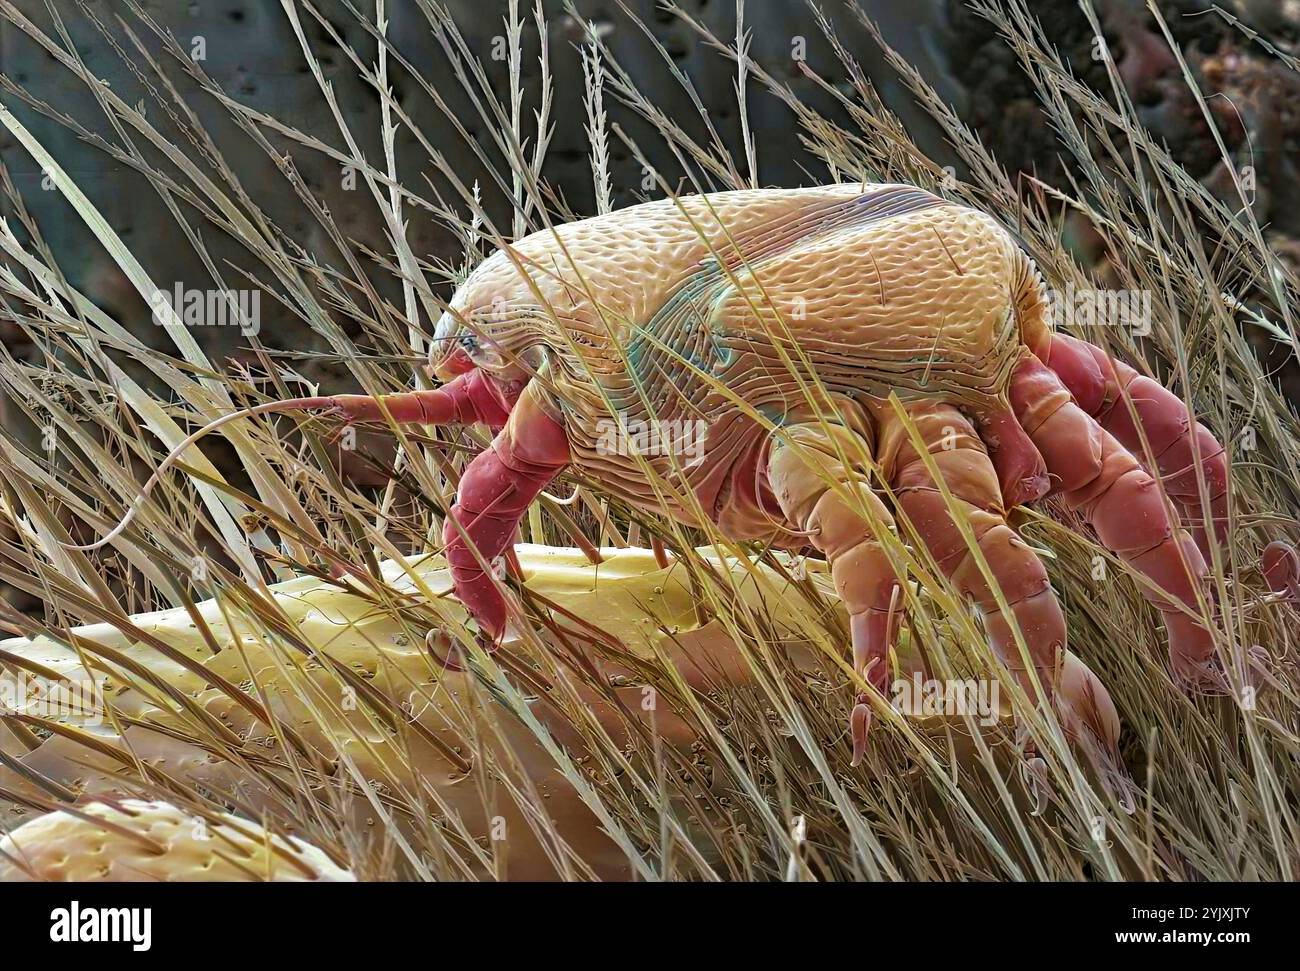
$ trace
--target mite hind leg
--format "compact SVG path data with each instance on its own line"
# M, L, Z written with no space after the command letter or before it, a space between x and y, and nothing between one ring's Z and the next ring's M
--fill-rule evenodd
M899 511L959 593L979 608L993 651L1032 700L1053 702L1066 644L1066 621L1042 561L1005 520L999 476L983 441L969 420L953 405L936 401L908 405L906 411L925 449L918 452L904 422L889 408L882 409L880 453L887 469L892 469L891 480ZM927 455L952 498L951 509L923 456ZM1015 636L1017 628L1023 640L1023 651ZM962 524L969 528L970 542L963 533Z
M1183 525L1190 531L1206 564L1213 561L1212 546L1218 546L1227 562L1228 498L1227 451L1206 426L1195 421L1183 400L1154 380L1108 354L1102 348L1066 334L1053 334L1038 356L1058 376L1080 407L1124 448L1160 477L1162 487L1174 502Z
M1107 788L1127 803L1131 787L1118 752L1118 717L1103 684L1077 659L1068 654L1066 620L1042 560L1005 520L1005 482L983 439L984 423L978 429L953 405L929 402L905 408L923 448L919 452L908 429L893 410L878 419L881 430L880 456L889 473L900 520L910 527L958 592L978 607L992 650L1031 700L1050 702L1065 736L1085 754ZM1031 791L1041 798L1046 765L1037 759L1037 745L1025 741L1025 766ZM940 489L940 482L951 498L951 504Z
M1168 634L1171 667L1176 678L1188 686L1221 690L1225 687L1222 671L1216 665L1214 638L1200 611L1211 599L1206 563L1195 541L1181 526L1177 511L1168 504L1159 483L1137 458L1086 412L1054 370L1028 355L1015 371L1012 383L1012 402L1019 420L1046 460L1055 485L1069 507L1079 512L1095 531L1101 543L1152 582L1141 587L1142 595L1161 612Z

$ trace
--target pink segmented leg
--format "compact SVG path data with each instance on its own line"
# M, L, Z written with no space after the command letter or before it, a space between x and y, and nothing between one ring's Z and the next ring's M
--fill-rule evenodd
M376 397L352 394L292 399L278 403L276 410L324 410L338 415L348 422L385 420L385 412L396 424L484 424L494 429L503 427L521 390L519 384L496 381L480 369L461 374L437 389L391 394Z
M1222 688L1222 675L1214 669L1214 640L1199 618L1198 592L1208 600L1207 566L1194 540L1180 527L1177 513L1168 507L1157 482L1138 460L1075 401L1056 371L1028 354L1013 373L1011 392L1016 415L1039 450L1068 506L1083 514L1104 546L1145 576L1159 589L1142 586L1143 595L1161 612L1168 633L1171 668L1178 679L1194 686Z
M477 370L467 371L463 367L456 377L438 389L372 397L365 395L316 396L267 402L221 416L193 432L175 446L156 468L122 518L112 530L93 543L79 545L61 544L68 549L86 551L97 549L111 542L124 532L138 513L151 491L163 478L164 474L199 440L230 423L255 415L316 410L341 417L345 422L383 420L386 414L399 424L419 423L436 425L482 423L496 429L504 424L524 385L520 382L502 381Z
M1182 523L1190 530L1205 561L1212 562L1211 543L1217 544L1227 559L1228 499L1227 455L1223 446L1205 426L1194 422L1183 400L1158 383L1092 344L1064 334L1054 334L1039 357L1056 373L1082 410L1097 421L1119 444L1160 475L1162 487L1178 507ZM1202 502L1197 468L1205 484L1206 504ZM1143 434L1150 452L1143 446Z
M987 448L998 476L1003 509L1036 501L1048 493L1050 485L1044 461L1016 419L1010 405L1006 404L987 413L976 416L981 439Z
M998 473L974 427L954 405L938 402L910 405L907 411L940 478L951 494L957 515L966 524L1006 607L1005 611L921 454L915 448L905 425L892 413L881 418L880 455L892 472L891 481L899 509L955 588L979 607L993 650L1033 700L1051 700L1057 687L1067 637L1065 619L1042 562L1005 521ZM1020 650L1011 621L1022 635L1027 654Z
M1300 603L1300 559L1294 547L1284 541L1273 541L1264 549L1261 559L1261 570L1271 590L1294 603Z
M520 396L507 421L488 449L478 454L467 467L458 486L457 498L444 525L445 554L450 568L454 593L474 618L488 642L496 643L505 631L506 603L492 568L494 561L510 546L516 530L529 505L569 462L569 447L563 426L546 413L531 385Z
M902 609L900 583L870 520L879 528L892 529L893 517L872 489L863 460L868 454L866 441L841 425L801 424L787 427L783 436L774 436L767 460L768 482L792 530L810 535L810 542L827 557L835 587L849 614L854 670L879 692L886 693L889 680L888 652L897 635ZM858 765L863 757L872 714L866 696L859 694L850 719L853 744L852 765Z
M1057 696L1057 710L1064 733L1084 754L1096 771L1103 786L1114 795L1125 812L1131 814L1135 808L1136 787L1124 764L1119 747L1121 726L1119 714L1104 684L1080 659L1067 651L1064 656Z

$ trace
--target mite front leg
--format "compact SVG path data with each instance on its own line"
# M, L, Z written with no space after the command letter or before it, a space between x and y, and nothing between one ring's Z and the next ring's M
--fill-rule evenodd
M348 423L362 421L371 422L384 421L386 415L398 424L446 425L451 424L483 424L495 430L504 426L521 388L518 384L495 381L481 370L474 370L460 375L437 389L374 396L351 394L294 399L278 403L276 410L323 410L338 415Z
M471 614L488 640L498 642L505 630L506 603L492 566L511 544L516 530L529 505L569 462L570 452L564 427L543 410L537 394L530 385L520 396L508 420L489 447L470 462L462 476L454 504L444 525L444 545L456 596Z
M341 417L346 422L384 420L385 414L398 424L414 423L434 425L484 423L495 430L504 425L523 385L495 380L476 370L461 375L437 389L380 396L355 395L317 396L267 402L221 416L193 432L172 449L152 473L123 517L111 531L93 543L81 545L59 544L68 550L91 551L106 545L122 534L138 514L152 491L177 461L197 442L228 424L257 415L298 411L321 411Z
M827 557L836 590L848 611L855 671L877 690L886 693L889 680L888 652L896 636L902 611L900 583L870 520L880 529L893 529L893 517L870 486L867 469L859 463L867 454L867 443L859 436L840 425L801 424L786 428L783 436L773 438L768 458L768 479L774 495L792 529L808 535L813 546ZM863 756L872 713L866 695L859 695L851 716L853 747L852 765L858 765Z

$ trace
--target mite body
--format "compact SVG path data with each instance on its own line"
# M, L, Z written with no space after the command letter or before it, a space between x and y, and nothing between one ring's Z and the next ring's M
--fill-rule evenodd
M708 520L733 539L766 539L823 553L850 615L855 672L886 696L887 654L903 614L902 585L879 538L904 518L960 592L980 609L993 648L1033 698L1053 696L1067 639L1064 617L1041 560L1006 521L1009 509L1054 491L1092 527L1101 543L1149 581L1141 590L1163 615L1175 677L1202 690L1226 687L1206 617L1208 549L1225 539L1228 475L1224 449L1171 392L1091 344L1051 330L1041 276L1009 234L989 216L909 186L856 184L789 190L748 190L652 202L533 234L492 255L462 284L437 327L430 364L442 388L375 399L349 395L270 403L257 410L328 409L348 420L483 424L497 431L493 443L467 466L443 538L457 593L490 641L503 633L508 606L490 564L507 549L529 504L566 467L573 466L611 495L693 525ZM1279 542L1266 555L1266 574L1275 590L1295 589L1296 556ZM872 713L864 692L853 712L854 760L860 759Z
M850 185L791 190L752 190L658 201L532 235L487 259L456 294L436 333L434 371L446 380L470 366L518 377L515 361L546 366L537 398L564 425L571 463L608 490L637 505L692 523L707 517L735 538L759 538L773 532L773 509L753 481L773 426L798 424L829 413L862 429L870 425L869 413L893 392L905 400L949 401L976 416L1007 414L1009 377L1021 351L1016 299L1036 310L1037 279L1027 258L991 218L911 187ZM682 485L666 494L647 482L647 463L654 478ZM653 439L650 449L621 448L639 437Z

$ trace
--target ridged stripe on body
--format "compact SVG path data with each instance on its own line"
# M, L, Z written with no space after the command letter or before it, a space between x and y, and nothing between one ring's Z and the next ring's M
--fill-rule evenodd
M721 261L710 257L638 331L625 352L630 380L642 388L625 391L638 399L625 410L641 411L641 393L654 413L664 418L674 397L688 410L699 406L698 398L709 391L696 369L717 375L728 365L732 353L724 342L734 335L713 327L714 309L733 287L736 275L744 269L761 279L762 264L792 248L849 229L859 229L888 219L947 204L945 200L913 187L891 186L871 194L812 207L795 217L775 220L725 240L718 248ZM615 399L616 409L625 411L623 404Z

